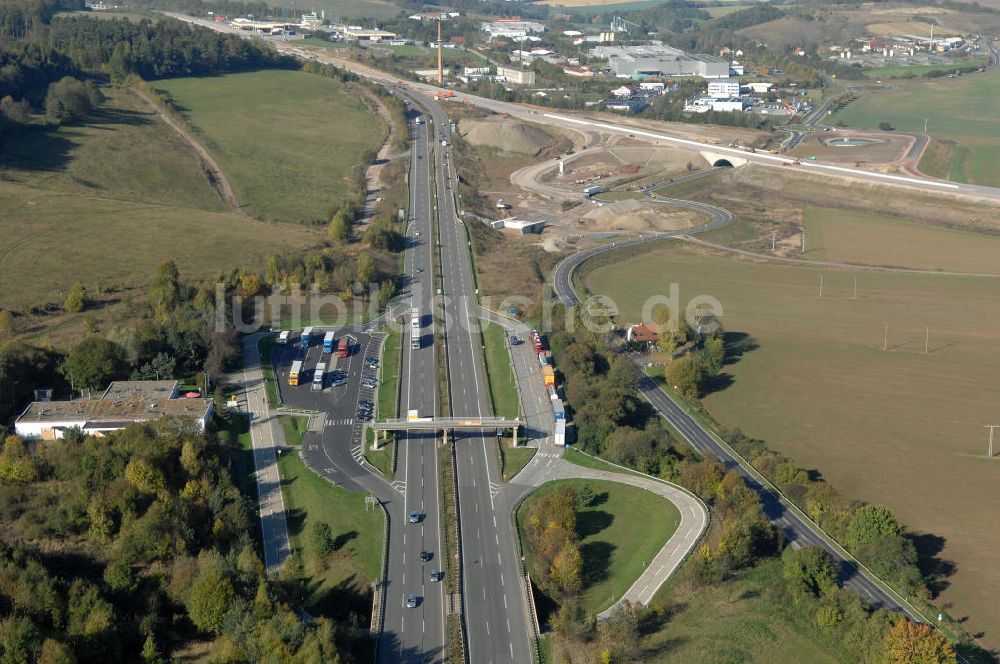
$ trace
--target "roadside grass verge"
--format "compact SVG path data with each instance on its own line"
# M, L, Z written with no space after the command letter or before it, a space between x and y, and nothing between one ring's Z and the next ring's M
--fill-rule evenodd
M489 385L494 414L498 416L513 418L518 416L520 411L517 388L510 363L510 358L504 328L499 325L481 321L482 338L485 346L484 354Z
M393 432L389 432L387 442L380 450L373 450L376 432L370 428L366 428L364 457L370 464L381 472L387 479L391 480L394 473L394 464L395 444Z
M536 452L536 448L522 446L516 447L509 446L505 438L500 444L500 452L501 458L502 474L504 481L509 480L522 470L533 457Z
M371 609L370 585L378 578L383 544L383 511L376 506L366 506L364 493L350 493L321 478L305 466L297 451L286 451L279 455L278 464L292 550L300 554L308 589L303 606L309 613L344 620L351 615L368 616ZM331 538L328 545L333 551L325 555L315 534L320 523L329 525Z
M534 555L522 518L534 501L567 487L578 490L588 485L595 495L590 504L577 511L576 531L580 538L580 547L583 560L581 603L588 614L597 614L616 602L638 577L679 525L680 514L671 502L649 491L610 481L570 479L548 482L527 497L517 511L517 525L529 559Z
M259 341L258 348L262 373L265 383L265 391L267 403L270 408L278 408L281 404L280 394L276 382L277 378L273 367L272 356L276 340L273 335L266 335Z
M309 418L289 415L280 415L278 416L285 438L286 445L301 446L304 435L308 430Z
M380 379L378 387L376 401L377 415L382 418L393 418L399 416L398 405L399 386L401 367L401 347L402 335L395 325L389 325L382 329L386 335L381 348L380 369Z

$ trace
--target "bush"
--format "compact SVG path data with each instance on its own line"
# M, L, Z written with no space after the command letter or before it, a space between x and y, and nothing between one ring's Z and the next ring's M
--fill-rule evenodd
M90 303L86 288L79 282L74 285L64 301L63 307L66 312L77 313L84 311Z

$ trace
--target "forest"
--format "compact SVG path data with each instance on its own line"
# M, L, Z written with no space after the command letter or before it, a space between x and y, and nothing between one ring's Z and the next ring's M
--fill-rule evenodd
M5 662L166 662L179 655L227 662L285 661L341 661L336 627L324 620L302 620L293 599L301 592L298 579L268 580L257 553L255 503L234 480L242 451L229 439L177 429L169 423L136 425L102 438L69 435L62 440L36 444L9 435L0 454L0 655Z

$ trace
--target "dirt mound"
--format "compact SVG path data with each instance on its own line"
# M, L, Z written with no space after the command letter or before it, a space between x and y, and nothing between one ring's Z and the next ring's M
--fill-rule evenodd
M637 200L626 200L607 203L586 212L576 221L577 228L585 228L589 231L664 231L688 228L703 221L696 212L652 204Z
M461 119L459 128L465 139L471 144L492 147L505 152L534 156L557 142L557 138L536 126L512 120L497 117L485 119Z

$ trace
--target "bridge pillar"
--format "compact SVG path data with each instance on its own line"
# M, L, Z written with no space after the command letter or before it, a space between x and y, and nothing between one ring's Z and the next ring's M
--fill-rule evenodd
M516 424L513 428L512 433L513 441L513 447L517 447L518 445L518 427Z
M443 444L446 445L448 444L448 430L443 428L442 433Z

